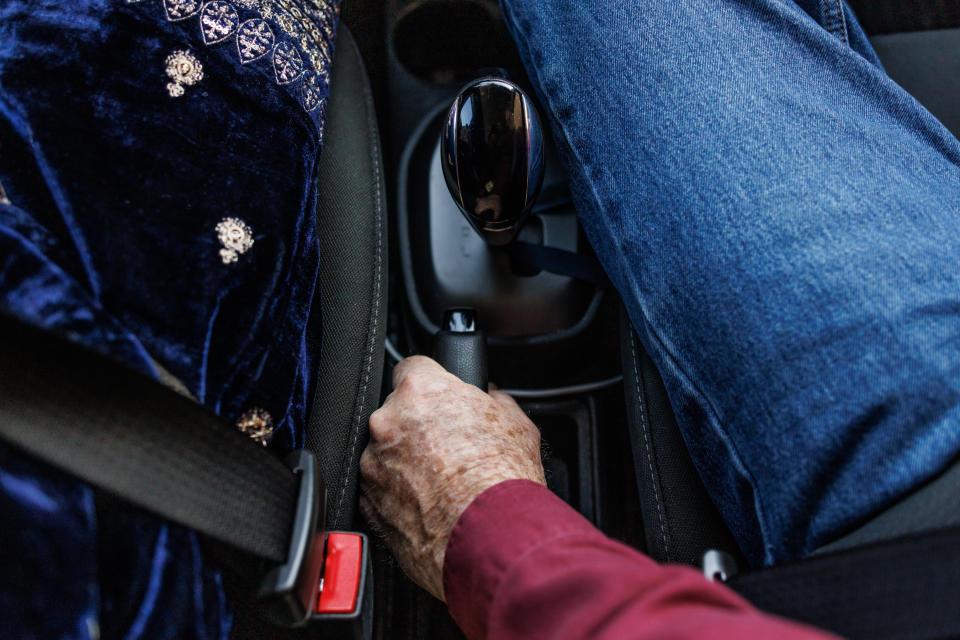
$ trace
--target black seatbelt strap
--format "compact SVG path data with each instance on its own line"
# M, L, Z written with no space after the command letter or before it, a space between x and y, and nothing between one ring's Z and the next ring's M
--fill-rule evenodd
M813 557L794 564L735 576L727 584L762 610L838 633L848 638L881 639L924 639L960 637L960 528L952 528Z
M317 555L316 535L322 535L323 489L312 453L296 451L284 462L196 403L102 355L7 316L0 316L0 437L34 457L145 510L196 531L217 542L269 561L274 567L261 582L258 597L265 603L266 615L281 625L303 624L315 599L323 550ZM313 580L313 594L305 583Z

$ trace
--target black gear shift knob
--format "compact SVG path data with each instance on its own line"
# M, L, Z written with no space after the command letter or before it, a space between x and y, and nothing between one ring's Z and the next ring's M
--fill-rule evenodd
M442 163L445 180L453 198L472 226L491 245L505 245L512 241L539 194L543 178L544 164L544 144L542 127L532 102L516 84L502 78L488 77L473 81L461 90L450 109L442 136Z

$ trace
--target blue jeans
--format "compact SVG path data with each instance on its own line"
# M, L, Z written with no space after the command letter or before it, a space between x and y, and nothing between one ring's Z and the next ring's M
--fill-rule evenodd
M705 484L751 562L771 564L801 557L856 526L947 466L960 448L960 144L934 117L886 75L852 13L838 0L689 0L666 2L647 0L502 0L505 14L564 156L582 223L624 301L640 337L662 373L683 434Z

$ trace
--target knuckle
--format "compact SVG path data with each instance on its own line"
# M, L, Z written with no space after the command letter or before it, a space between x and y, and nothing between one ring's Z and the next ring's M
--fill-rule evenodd
M402 397L407 399L416 398L422 396L428 384L428 377L421 372L416 371L408 374L404 377L400 384L396 389Z
M371 414L369 421L369 427L371 438L377 440L384 438L390 432L392 422L388 410L381 408Z
M409 357L397 367L403 367L399 376L394 378L397 383L397 388L405 387L410 388L416 388L420 387L429 381L437 378L443 370L436 362L425 356L418 355Z
M375 476L377 464L374 456L368 448L361 455L359 465L360 474L364 479L369 480Z
M421 355L413 355L406 359L409 367L413 370L421 370L425 368L430 368L436 364L431 358Z
M394 392L403 395L411 391L415 384L415 374L411 373L408 373L401 379L399 383L394 386Z

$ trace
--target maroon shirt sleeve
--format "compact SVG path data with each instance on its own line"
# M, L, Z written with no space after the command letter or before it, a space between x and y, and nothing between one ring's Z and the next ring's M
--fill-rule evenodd
M470 639L601 638L747 638L808 639L829 637L823 633L760 613L728 588L709 581L691 568L658 565L647 557L608 538L543 486L528 481L516 480L499 483L481 494L460 517L453 531L445 555L444 584L447 603L452 616Z

